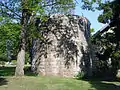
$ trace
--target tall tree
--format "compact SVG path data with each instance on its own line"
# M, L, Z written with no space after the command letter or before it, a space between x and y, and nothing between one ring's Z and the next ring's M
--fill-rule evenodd
M0 36L0 48L1 46L0 51L0 56L2 57L6 57L10 59L8 60L15 58L17 54L18 48L19 35L20 31L20 25L17 23L12 23L9 21L5 22L0 25L0 33L1 31Z
M94 35L93 36L93 41L96 46L97 44L98 50L97 52L96 50L96 56L97 56L99 60L98 59L97 71L100 73L97 75L103 75L103 72L107 77L109 73L109 76L115 77L117 73L117 70L119 66L118 67L120 60L119 62L120 56L119 58L120 50L119 52L120 43L119 45L120 41L120 29L119 31L120 27L120 0L83 0L84 4L82 7L83 7L83 9L91 10L95 11L93 10L99 10L103 12L100 16L99 14L98 21L102 23L107 23L108 25L103 29L102 29L99 31ZM111 65L110 62L107 61L111 61ZM104 73L105 71L106 73Z
M21 25L20 43L19 48L19 52L17 58L17 64L15 74L16 76L20 76L24 75L24 64L25 58L26 42L26 34L30 32L29 31L28 25L30 24L31 18L32 18L37 15L40 17L38 18L43 18L43 16L50 13L50 12L54 13L53 12L57 13L58 12L60 13L64 11L64 12L68 12L68 10L74 8L75 5L74 4L73 0L65 0L67 1L61 0L19 0L21 1L17 0L4 0L6 1L0 0L1 13L0 14L7 17L11 18L13 20L18 21L16 20L20 21Z
M19 50L17 58L17 64L15 74L16 76L21 75L19 76L24 75L24 69L25 55L25 50L26 46L25 48L26 42L26 34L27 26L29 18L30 17L26 14L28 14L28 9L27 11L26 4L28 3L27 0L22 0L21 3L22 8L22 12L21 25L22 25L21 29L21 33L20 37L21 35L20 40L21 38Z
M117 19L118 19L119 15L120 15L119 10L120 12L120 1L118 0L83 0L81 1L85 4L82 5L82 8L86 10L92 10L93 11L98 10L103 12L98 16L98 21L102 23L109 23Z

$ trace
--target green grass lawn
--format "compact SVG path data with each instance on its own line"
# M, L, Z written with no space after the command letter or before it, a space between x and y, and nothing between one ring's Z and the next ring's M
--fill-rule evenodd
M47 77L43 76L30 76L29 74L25 74L27 75L23 77L18 77L12 76L14 71L14 67L13 66L10 70L10 66L9 69L6 67L5 67L0 70L0 71L4 76L3 75L0 79L0 90L120 90L120 81L107 81L91 80L80 80L69 78L55 77L45 76ZM6 73L6 74L3 73L7 72Z
M49 77L35 76L37 77L30 76L26 76L24 77L7 77L1 78L0 89L1 90L120 90L120 82L115 82L99 81L86 81L73 79L67 78L53 77Z
M15 66L14 65L12 66L11 64L10 66L4 67L0 67L0 76L14 76L15 72ZM29 66L25 66L24 72L25 70L25 76L36 76L36 74L32 73L28 70L29 68Z

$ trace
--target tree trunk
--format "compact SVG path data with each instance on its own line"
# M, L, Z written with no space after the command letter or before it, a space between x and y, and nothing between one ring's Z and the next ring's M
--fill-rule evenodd
M19 51L17 58L17 64L15 74L17 76L23 76L24 74L24 69L25 55L25 42L26 44L25 35L25 31L26 31L24 26L23 25L21 32L21 39Z
M21 26L22 24L21 33L20 37L21 35L20 39L21 39L19 51L17 58L17 64L15 74L17 76L23 76L24 74L24 70L25 56L25 50L26 40L26 36L27 24L29 19L27 14L28 10L27 9L23 9L22 12Z
M30 41L30 39L28 39L28 45L29 53L29 57L30 59L29 64L32 65L32 64L33 55L32 50L33 52L32 47L33 49L32 44L32 37Z
M25 31L26 31L24 26L22 26L21 35L21 39L19 51L17 58L17 64L15 74L17 76L23 76L24 74L24 69L25 55L25 42L26 44L25 35Z
M15 74L15 76L23 76L24 74L24 67L25 55L25 49L24 51L23 49L19 51L17 58L17 64Z
M37 44L38 39L32 39L32 51L31 49L32 54L31 67L31 71L35 73L36 71L36 65L35 64L37 60L37 56L36 58L35 55L37 51L37 49L35 45Z

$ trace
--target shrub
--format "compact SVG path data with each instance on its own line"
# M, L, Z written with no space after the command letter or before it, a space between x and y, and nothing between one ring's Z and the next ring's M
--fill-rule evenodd
M5 63L4 61L0 61L0 65L4 67Z
M5 55L0 55L0 61L8 62L9 60L7 56Z
M85 77L84 72L79 72L75 77L78 79L83 79Z
M11 60L12 65L16 65L17 64L17 60Z

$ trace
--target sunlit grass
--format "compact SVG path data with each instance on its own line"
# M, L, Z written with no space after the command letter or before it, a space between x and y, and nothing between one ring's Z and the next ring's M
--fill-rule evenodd
M10 77L4 77L4 79L1 83L0 86L0 90L120 90L120 82L116 81L111 82L105 81L90 81L78 80L70 78L55 77L51 77L35 76L30 76L18 77L12 76L14 77L8 76Z
M38 76L32 75L32 74L27 72L26 76L22 77L17 77L13 76L14 74L15 67L4 67L0 69L0 74L3 74L3 76L1 76L0 81L0 90L120 90L120 81L118 78L117 81L109 81L93 80L79 80L71 78L56 77L50 76Z

